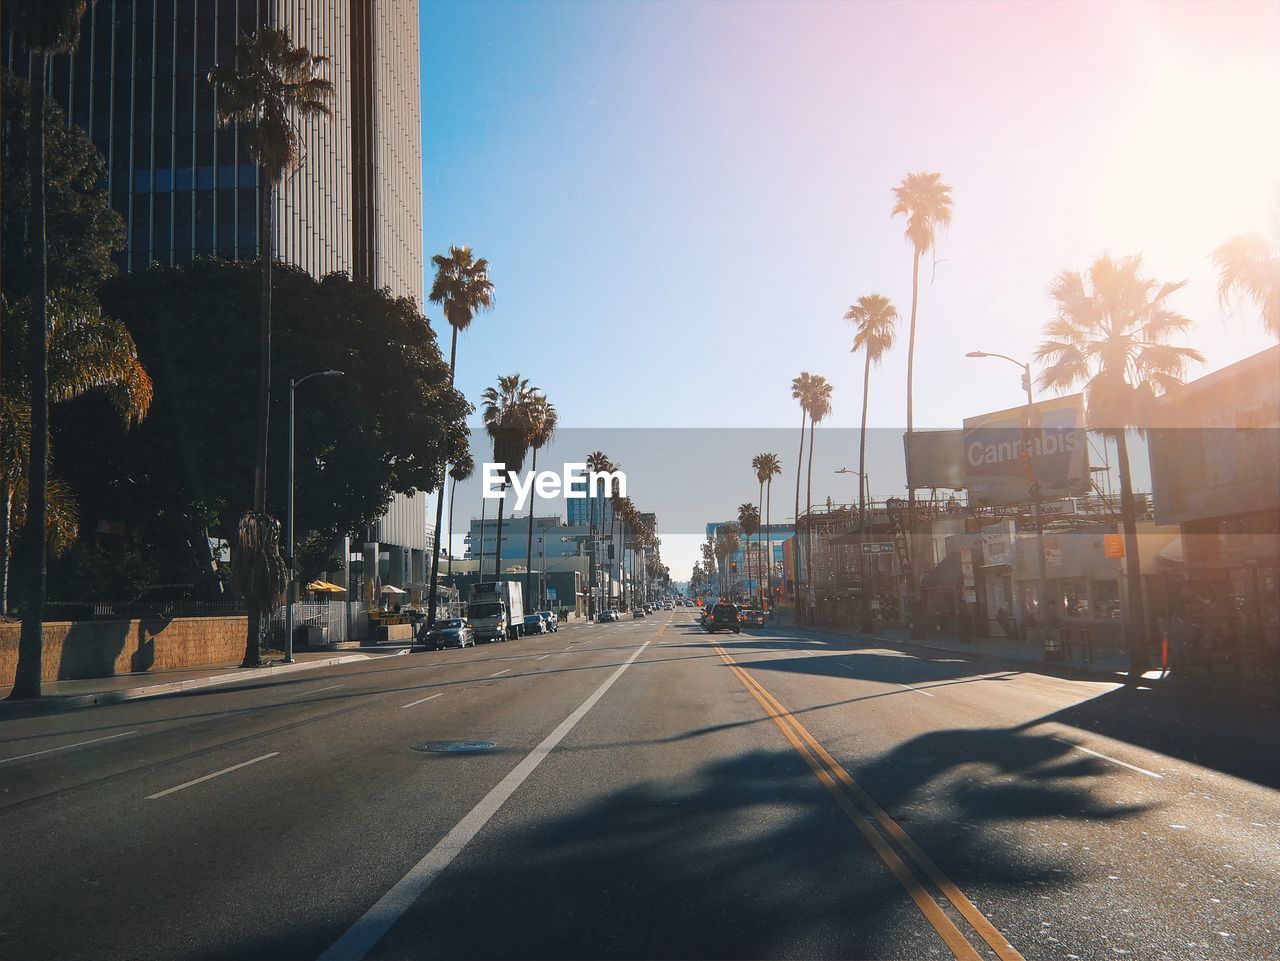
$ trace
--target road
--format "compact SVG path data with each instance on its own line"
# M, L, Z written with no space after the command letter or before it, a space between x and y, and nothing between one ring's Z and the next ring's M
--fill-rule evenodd
M683 610L466 650L391 657L64 714L8 720L0 728L0 957L25 959L778 958L1274 958L1280 955L1280 785L1275 718L1170 694L1050 675L1019 665L777 628L707 636ZM482 742L492 747L470 752L426 750L443 742Z

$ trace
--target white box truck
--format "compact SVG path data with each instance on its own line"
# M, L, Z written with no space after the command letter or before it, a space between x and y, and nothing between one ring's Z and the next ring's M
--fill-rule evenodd
M487 642L502 641L521 636L524 618L522 582L513 580L479 582L473 587L467 618L474 630L476 638Z

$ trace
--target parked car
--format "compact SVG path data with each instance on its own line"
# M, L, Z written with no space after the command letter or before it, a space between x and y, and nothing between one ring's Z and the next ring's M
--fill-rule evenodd
M523 634L539 634L548 633L546 624L541 615L536 613L526 615L523 619Z
M558 631L558 619L554 611L539 611L538 614L544 619L546 626L546 630L553 633Z
M618 613L612 610L607 610L600 612L598 619L600 623L615 622L620 620Z
M464 648L468 646L475 646L476 642L473 628L466 620L459 618L439 620L430 632L426 632L424 623L420 636L423 646L435 650L451 647Z
M632 612L633 619L642 619L646 617L644 610L641 608L635 608Z
M741 633L741 622L738 609L735 605L726 603L715 604L708 616L705 625L709 633L715 633L722 630L731 630L735 633Z

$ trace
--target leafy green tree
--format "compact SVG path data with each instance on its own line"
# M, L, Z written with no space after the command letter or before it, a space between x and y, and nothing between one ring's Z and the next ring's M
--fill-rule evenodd
M295 118L329 116L334 84L318 75L327 59L295 44L284 29L265 27L251 35L243 36L236 48L233 63L219 63L209 72L209 81L216 90L219 123L239 126L259 172L260 218L259 242L262 282L253 509L242 516L239 526L240 557L236 566L249 609L244 667L261 665L261 640L267 618L285 583L285 564L278 552L279 524L266 510L266 495L270 397L274 189L301 162L301 142Z
M46 216L46 89L51 57L73 50L78 40L80 22L87 7L87 0L14 0L8 9L23 48L32 55L34 80L30 99L29 168L30 258L32 319L28 329L28 365L31 438L29 447L24 538L27 556L26 601L23 610L15 683L9 697L15 699L39 698L42 690L43 622L46 587L46 532L48 524L49 446L48 321L48 226Z
M1143 674L1146 660L1144 609L1134 503L1127 438L1128 429L1142 431L1151 423L1156 397L1182 384L1188 362L1203 362L1200 351L1169 343L1170 338L1186 333L1193 322L1170 307L1169 300L1186 282L1159 284L1140 275L1141 258L1137 255L1115 259L1105 255L1095 260L1085 275L1072 271L1062 272L1049 287L1058 315L1043 327L1048 339L1037 348L1035 356L1045 366L1038 380L1041 388L1062 391L1083 385L1091 428L1113 439L1117 446L1128 593L1128 630L1131 680Z
M133 331L140 361L155 379L149 418L127 433L99 397L75 401L76 415L60 418L56 433L59 471L86 496L81 508L88 518L111 520L140 531L151 549L167 559L174 581L191 581L204 596L217 596L222 583L208 550L209 538L233 540L237 518L252 507L255 453L242 442L255 424L258 265L201 259L186 267L157 268L112 279L100 291L104 309ZM305 545L325 545L373 524L396 494L434 488L442 464L465 455L467 403L452 387L434 332L414 302L336 273L318 281L296 266L278 265L274 273L276 328L273 375L277 382L323 369L341 369L347 375L308 395L296 414L296 515L304 578L318 573L326 555ZM278 511L287 497L287 479L277 470L267 487L268 503ZM272 434L270 456L278 464L287 456L287 437L278 430ZM277 394L271 417L287 414L287 395Z
M458 333L467 330L477 313L492 308L493 286L488 276L489 263L483 258L474 258L470 247L450 246L449 255L434 255L432 261L436 271L428 300L441 306L451 329L451 337L449 367L451 386L456 370L456 350ZM428 600L428 627L434 626L436 615L439 550L433 553ZM437 496L435 527L439 532L442 516L443 500ZM483 545L479 555L483 566ZM483 534L483 500L481 529Z

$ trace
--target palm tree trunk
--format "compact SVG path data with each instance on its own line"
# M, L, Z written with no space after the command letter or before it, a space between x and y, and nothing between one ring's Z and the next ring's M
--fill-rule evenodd
M527 557L524 587L524 593L526 601L530 596L532 573L532 551L534 516L534 508L536 501L536 494L531 483L530 490L530 505L528 519L527 550ZM533 447L530 478L536 478L537 473L536 466L538 447Z
M499 506L497 518L495 549L495 572L494 581L501 580L502 546L502 533L505 499L506 482L504 478L500 488Z
M909 565L909 580L907 587L910 599L909 621L912 637L918 639L925 637L923 620L919 615L920 600L917 587L919 580L914 548L914 537L916 525L915 491L908 480L908 510L906 530L907 557ZM913 390L914 356L918 302L918 278L921 251L916 246L913 257L912 300L909 334L907 380L907 434L909 438L913 431ZM908 463L908 476L912 472Z
M10 560L13 493L11 489L6 486L3 495L3 503L0 507L0 619L8 613L8 595Z
M445 462L441 464L441 485L437 497L435 524L435 542L430 573L430 579L428 591L428 630L435 625L438 591L439 543L443 504L443 490L446 483L448 466ZM450 358L450 388L454 383L456 360L457 328L452 327ZM449 515L450 529L448 536L449 544L449 571L451 576L452 559L451 540L452 514L452 490L456 489L456 482L450 493L450 511ZM481 562L480 570L482 574L483 566Z
M812 480L812 472L814 452L815 429L816 421L811 417L809 423L809 440L808 463L806 497L806 513L811 514L812 510L811 492ZM806 567L810 584L814 583L812 560L812 544L813 540L812 531L810 531L810 536L806 538Z
M596 549L594 533L595 529L595 498L589 493L589 520L587 542L589 546L588 561L588 620L594 620L596 615L595 594L595 557Z
M800 444L798 453L794 520L797 537L800 529L800 513L799 509L801 476L803 472L804 460L805 423L807 411L802 404L802 421L800 435ZM801 620L800 585L799 570L793 570L793 574L797 575L794 581L794 597L795 617L797 624ZM793 551L793 564L798 564L798 551Z
M1129 679L1131 683L1140 679L1146 669L1146 624L1136 523L1136 513L1130 473L1130 463L1125 430L1116 431L1116 436L1121 492L1121 510L1125 547L1125 559L1128 607L1125 625L1129 652Z
M484 543L486 510L487 506L487 498L484 498L482 493L482 507L480 531L479 560L477 571L480 579L483 580L483 575L485 559Z
M773 604L772 579L772 567L773 551L770 539L767 549L766 587L771 613ZM772 475L767 482L768 490L766 496L766 530L771 529L771 495Z
M45 201L45 102L49 55L38 52L35 56L35 78L31 88L32 131L28 158L31 184L31 239L33 252L32 317L28 334L28 347L30 375L31 439L29 456L26 524L23 541L26 554L26 602L23 608L15 682L9 699L39 698L42 694L43 650L43 611L46 589L46 531L49 428L47 295L48 291Z
M864 362L864 386L861 421L858 477L859 489L859 525L864 533L868 530L867 519L867 490L865 466L867 418L869 398L869 375L871 359L870 350L867 350ZM868 563L867 555L863 554L860 558L860 584L862 600L862 630L869 631L872 627L869 588L866 576ZM874 564L879 561L873 557L870 563Z
M763 611L764 607L764 586L760 576L763 558L763 551L762 538L758 536L757 543L757 591L759 603L759 609ZM764 522L764 480L759 481L759 502L762 522ZM767 533L767 522L763 530Z

